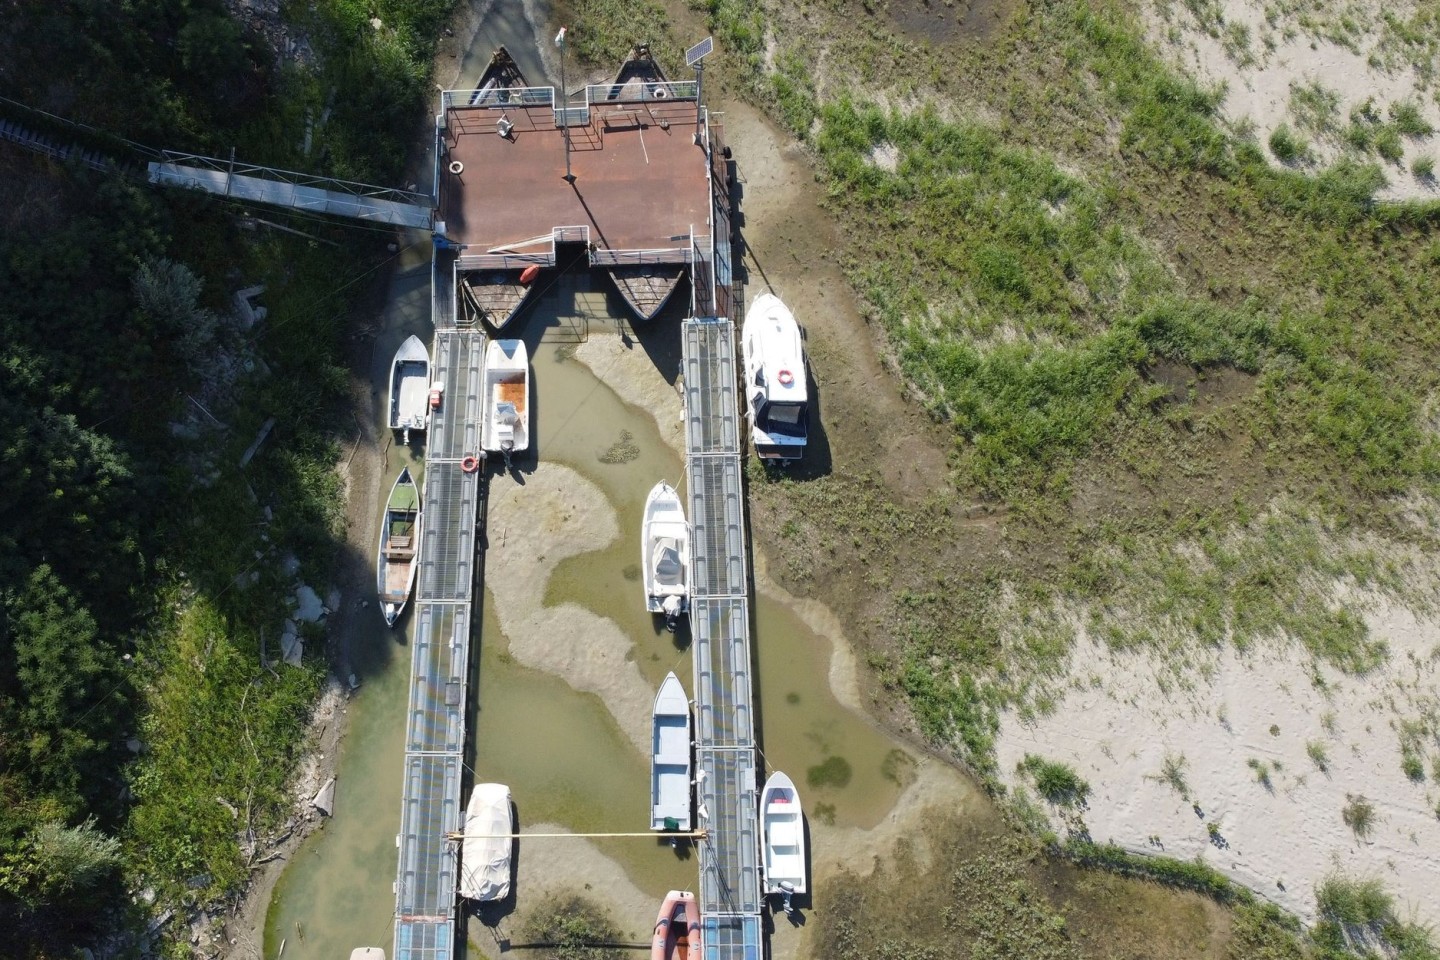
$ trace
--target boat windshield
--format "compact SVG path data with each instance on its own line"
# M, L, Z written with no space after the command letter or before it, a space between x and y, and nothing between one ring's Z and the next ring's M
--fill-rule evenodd
M794 403L770 403L765 411L767 419L777 424L794 425L802 423L805 415L805 405Z

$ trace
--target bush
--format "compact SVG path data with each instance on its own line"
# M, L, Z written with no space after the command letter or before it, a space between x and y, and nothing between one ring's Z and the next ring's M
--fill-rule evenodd
M1347 794L1347 804L1342 810L1342 818L1345 823L1354 833L1358 839L1367 839L1375 824L1376 812L1374 806L1362 795Z
M1412 173L1416 178L1427 181L1435 179L1435 157L1428 155L1423 155L1415 158L1411 165Z
M1050 761L1033 754L1026 754L1016 769L1031 775L1038 793L1051 803L1066 807L1083 804L1090 791L1089 785L1069 765L1055 761Z
M1291 130L1288 125L1282 124L1273 131L1269 138L1269 144L1272 154L1281 161L1287 163L1292 163L1304 158L1308 152L1308 145Z

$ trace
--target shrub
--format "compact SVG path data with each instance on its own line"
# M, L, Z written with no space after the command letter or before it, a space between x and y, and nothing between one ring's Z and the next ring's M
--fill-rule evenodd
M1413 782L1423 782L1425 775L1423 757L1413 752L1407 751L1402 754L1402 769L1407 779Z
M1090 791L1089 785L1069 766L1061 762L1047 760L1036 755L1027 753L1017 768L1031 776L1040 795L1050 802L1060 806L1068 806L1083 803Z
M1413 101L1407 100L1392 104L1389 113L1394 127L1400 135L1414 137L1422 137L1427 136L1434 132L1434 128L1422 116L1418 105Z
M1373 805L1362 795L1347 794L1347 804L1342 810L1342 818L1347 826L1351 828L1357 838L1362 839L1368 838L1375 824L1376 812Z
M1434 180L1435 161L1434 157L1429 155L1422 155L1414 159L1411 166L1412 172L1417 179L1426 180Z
M1382 921L1391 915L1393 900L1384 890L1378 879L1357 880L1333 875L1321 883L1316 892L1317 908L1320 914L1328 919L1349 924L1366 925Z
M1285 124L1281 124L1271 134L1269 138L1269 144L1272 154L1281 161L1287 163L1292 163L1304 158L1308 151L1308 145Z
M1328 755L1326 747L1322 742L1318 741L1309 741L1306 746L1307 754L1318 769L1323 773L1328 773Z

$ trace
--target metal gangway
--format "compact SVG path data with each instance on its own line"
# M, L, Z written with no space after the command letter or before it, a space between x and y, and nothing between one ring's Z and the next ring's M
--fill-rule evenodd
M436 329L432 353L432 381L444 384L442 406L433 412L427 440L407 726L396 894L394 960L451 960L455 952L458 846L446 836L462 829L463 809L461 790L476 560L476 537L483 499L482 470L465 471L461 466L466 457L482 457L479 445L485 336L456 328L453 258L437 250L432 267L432 317Z
M356 219L385 225L428 230L433 226L434 199L430 194L375 186L250 164L164 150L161 160L147 164L149 182L156 184L194 189L228 198Z
M690 618L693 640L696 729L697 813L707 836L700 844L700 906L703 928L704 960L759 960L763 956L756 758L749 636L749 589L746 556L746 528L739 426L743 419L739 401L734 324L726 318L698 318L684 321L683 351L688 503L692 527L692 589Z

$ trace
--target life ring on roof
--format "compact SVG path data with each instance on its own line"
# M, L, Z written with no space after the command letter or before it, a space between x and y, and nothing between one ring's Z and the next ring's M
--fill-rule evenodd
M523 285L528 286L535 281L539 274L540 270L539 266L535 264L531 264L522 271L519 278L519 282Z
M460 160L452 160L448 167L450 173L454 175L459 175L463 172L464 166Z
M467 455L461 461L460 465L463 472L468 473L474 473L478 469L479 463L478 458L472 455Z
M795 379L794 375L789 369L783 369L778 372L777 377L778 382L783 386L789 386L793 384Z
M665 85L661 84L657 84L653 89L653 97L657 99L663 99L668 97L669 93Z

